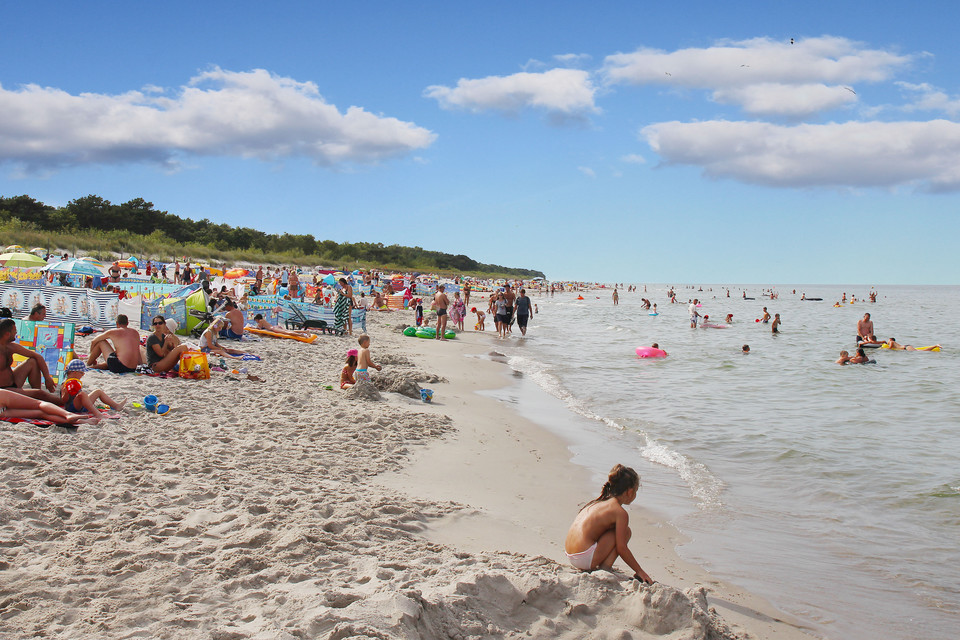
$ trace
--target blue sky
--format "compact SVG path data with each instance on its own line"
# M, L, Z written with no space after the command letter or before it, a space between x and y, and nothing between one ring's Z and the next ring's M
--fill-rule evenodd
M118 204L139 196L176 215L342 241L397 243L468 255L481 261L544 270L549 277L658 282L957 284L954 240L960 233L960 89L957 85L956 3L830 2L777 3L529 2L442 3L438 2L39 2L0 6L0 195L28 194L53 206L92 193Z

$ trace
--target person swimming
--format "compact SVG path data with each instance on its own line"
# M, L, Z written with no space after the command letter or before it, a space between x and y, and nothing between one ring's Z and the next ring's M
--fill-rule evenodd
M617 463L610 472L599 497L590 502L582 508L569 529L565 542L565 551L572 566L583 571L590 571L600 568L611 570L617 558L621 558L634 572L633 579L652 585L652 579L640 566L627 545L632 533L629 527L629 516L623 506L632 503L636 498L640 483L639 475L632 469Z

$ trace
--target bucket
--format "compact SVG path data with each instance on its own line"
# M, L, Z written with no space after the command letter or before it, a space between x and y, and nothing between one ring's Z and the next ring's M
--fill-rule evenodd
M158 401L157 396L153 395L146 395L143 400L146 410L151 412L155 412L157 407Z

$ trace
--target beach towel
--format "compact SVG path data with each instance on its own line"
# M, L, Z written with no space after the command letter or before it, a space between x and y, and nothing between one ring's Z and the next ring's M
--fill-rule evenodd
M335 327L339 330L345 330L347 319L351 310L351 301L346 295L339 295L335 304L334 309Z

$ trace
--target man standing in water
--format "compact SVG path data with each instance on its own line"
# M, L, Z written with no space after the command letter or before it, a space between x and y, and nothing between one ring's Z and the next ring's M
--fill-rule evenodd
M698 319L700 315L697 311L696 307L699 302L698 299L694 299L692 303L689 305L688 310L690 318L690 324L691 328L696 328Z
M437 316L436 339L441 340L446 340L445 335L444 336L448 318L447 309L449 305L449 300L445 293L445 285L439 285L437 292L434 297L433 308L436 308Z
M525 289L520 289L520 294L516 301L516 320L523 336L525 336L529 318L532 314L531 301L529 297L525 294Z
M516 298L516 294L513 292L510 284L505 284L504 298L506 305L504 316L505 316L506 332L512 332L513 317Z
M874 335L874 327L870 313L865 313L862 319L857 323L857 332L858 334L857 338L858 342L868 340L869 336Z

